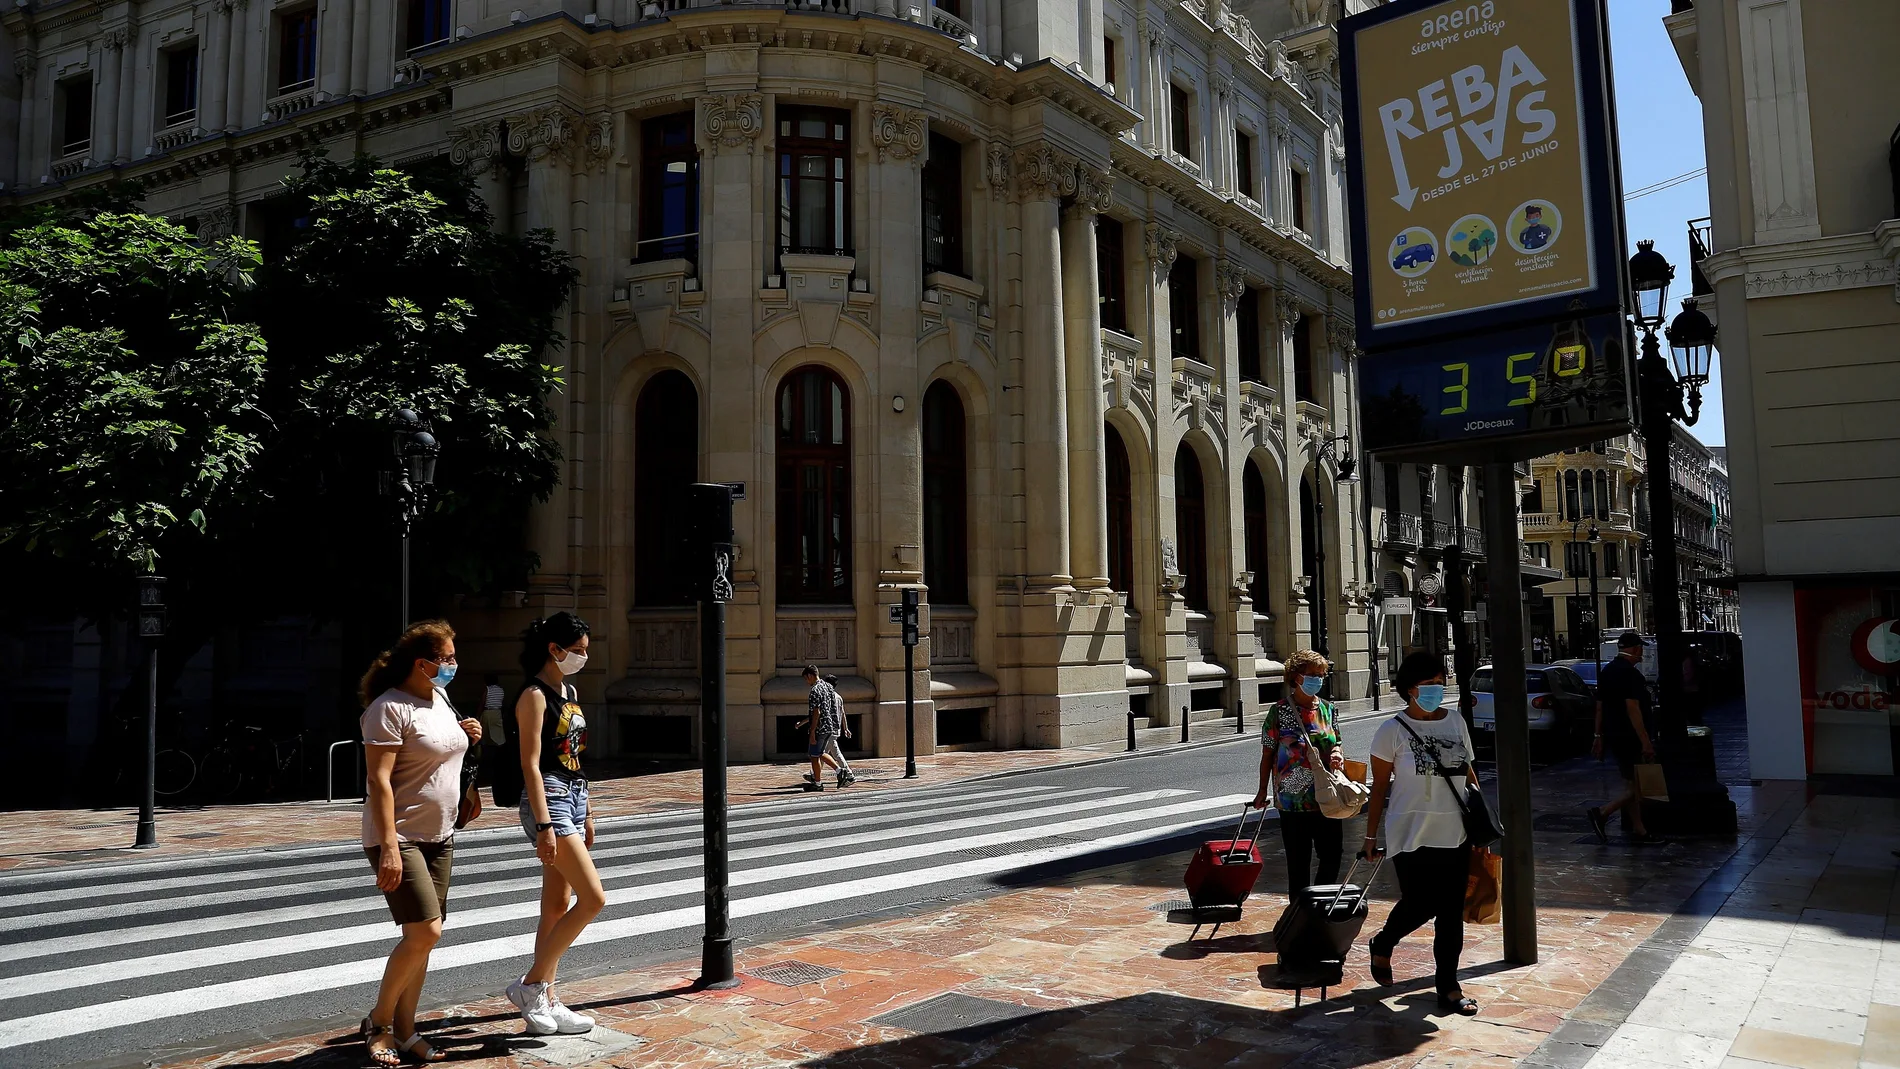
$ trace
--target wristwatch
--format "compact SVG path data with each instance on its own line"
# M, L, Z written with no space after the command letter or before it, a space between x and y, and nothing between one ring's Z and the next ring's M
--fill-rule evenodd
M552 829L556 826L552 823L537 823L534 824L534 828L537 835L543 831Z

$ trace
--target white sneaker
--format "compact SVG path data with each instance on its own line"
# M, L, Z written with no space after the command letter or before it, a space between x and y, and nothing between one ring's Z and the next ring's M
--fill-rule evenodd
M551 1014L557 1023L559 1032L563 1034L580 1034L589 1032L595 1025L595 1019L572 1010L557 998L550 995L548 1003Z
M554 1034L564 1030L550 1003L547 983L528 984L524 977L507 987L506 996L521 1012L528 1034L535 1035Z

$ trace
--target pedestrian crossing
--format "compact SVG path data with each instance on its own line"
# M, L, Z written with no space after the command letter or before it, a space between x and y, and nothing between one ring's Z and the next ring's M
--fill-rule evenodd
M368 1005L396 934L358 844L338 844L0 875L0 1053L7 1065L57 1064L32 1055L70 1037L147 1026L186 1038L224 1011L247 1013L249 1023L306 1018L312 1002ZM1180 789L997 782L895 792L832 793L740 807L730 814L732 915L741 935L812 914L839 917L913 901L930 888L999 878L1052 863L1086 868L1090 855L1182 836L1230 819L1247 797ZM595 851L609 904L576 946L606 961L695 941L703 918L699 813L695 810L600 820ZM460 835L444 938L432 957L430 990L446 992L513 977L532 954L541 867L508 812Z

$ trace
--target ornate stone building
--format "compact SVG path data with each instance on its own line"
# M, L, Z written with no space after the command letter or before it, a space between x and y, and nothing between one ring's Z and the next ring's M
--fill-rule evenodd
M1549 571L1539 590L1545 601L1533 606L1530 623L1533 638L1543 638L1549 657L1595 659L1598 633L1612 637L1628 628L1647 633L1653 628L1645 608L1648 592L1644 529L1647 511L1645 454L1640 436L1629 435L1533 459L1520 510L1528 560ZM1597 597L1592 605L1590 576L1594 565Z
M150 209L271 240L277 185L306 145L400 162L443 154L471 168L501 227L552 229L582 271L564 322L567 391L556 399L563 484L530 526L540 566L529 588L502 603L452 607L470 671L508 664L508 637L533 613L574 608L596 625L595 668L579 678L609 754L685 753L696 739L696 613L685 601L676 541L682 486L696 480L744 482L728 655L731 752L740 761L800 750L804 663L838 674L862 745L885 755L903 750L902 649L886 608L909 586L924 591L927 637L919 655L919 740L930 745L1055 746L1118 737L1131 706L1159 724L1257 706L1286 652L1323 634L1341 665L1335 693L1364 693L1366 572L1356 483L1339 481L1336 457L1357 442L1335 39L1326 4L1258 1L1243 15L1221 0L793 0L783 3L682 0L146 0L44 0L5 11L3 176L18 198L55 196L119 175L147 181Z

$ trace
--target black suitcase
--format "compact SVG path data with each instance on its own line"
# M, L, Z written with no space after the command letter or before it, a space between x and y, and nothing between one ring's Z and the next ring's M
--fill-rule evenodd
M1356 857L1343 883L1309 886L1293 898L1272 931L1278 963L1283 966L1304 967L1344 961L1366 920L1368 897L1367 888L1376 877L1382 862L1375 863L1364 885L1352 883L1360 862Z

